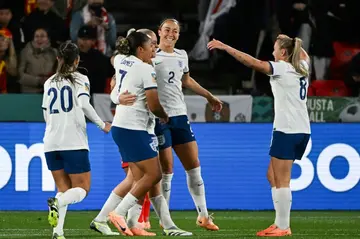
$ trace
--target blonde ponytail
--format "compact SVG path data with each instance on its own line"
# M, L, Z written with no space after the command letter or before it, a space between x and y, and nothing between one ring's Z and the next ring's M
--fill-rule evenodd
M301 59L302 44L302 40L299 38L294 38L293 41L294 41L294 45L292 54L290 55L290 59L291 63L297 72L302 75L306 77L310 76L309 75L309 73L307 69L302 65L300 61Z

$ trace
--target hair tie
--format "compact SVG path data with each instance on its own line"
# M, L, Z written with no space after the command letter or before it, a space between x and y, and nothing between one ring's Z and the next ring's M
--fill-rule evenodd
M292 41L293 46L295 46L296 42L296 38L293 38Z

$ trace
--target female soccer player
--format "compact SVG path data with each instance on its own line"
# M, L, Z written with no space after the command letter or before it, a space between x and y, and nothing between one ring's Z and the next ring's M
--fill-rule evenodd
M50 225L54 227L53 234L53 239L64 239L63 226L68 204L80 203L86 196L90 188L90 164L88 154L89 149L86 131L86 124L85 115L101 129L107 133L110 131L111 125L102 121L89 102L90 86L88 78L76 71L80 59L79 55L79 51L76 45L72 43L64 43L59 47L58 66L57 73L49 78L44 85L44 92L42 105L46 127L44 139L44 148L48 169L51 171L58 190L56 197L48 199L49 213L48 218Z
M173 163L172 148L174 149L182 164L186 171L188 188L198 211L198 217L196 223L200 226L206 229L215 231L219 230L218 226L214 224L212 218L209 216L206 204L205 191L204 183L201 174L201 170L198 155L198 147L188 119L186 105L182 91L183 86L206 98L215 111L221 111L222 106L222 102L208 91L199 85L189 74L188 59L187 53L183 50L179 50L174 47L179 38L180 28L178 21L174 19L166 19L161 24L158 31L160 42L156 57L154 61L160 100L170 118L169 124L161 124L158 119L156 123L155 132L158 138L160 152L159 152L163 175L162 184L162 191L164 196L169 204L171 188L171 182L173 175Z
M297 38L293 38L283 35L279 35L274 45L274 50L273 54L275 61L266 62L258 60L247 54L237 50L215 39L208 43L209 50L218 49L223 50L245 65L270 76L270 81L275 102L275 113L273 134L269 153L271 157L268 173L274 180L276 189L274 189L273 199L276 213L275 223L266 229L257 233L257 236L275 237L291 235L290 224L290 213L292 201L292 196L290 186L292 164L295 159L301 160L310 137L310 123L306 104L307 98L309 67L309 58L307 54L301 47L302 43L301 39Z
M128 162L133 177L135 182L129 193L126 194L115 211L109 214L109 219L123 235L133 235L124 218L129 209L136 205L138 201L142 199L150 189L150 195L155 211L160 218L164 225L164 234L171 236L187 236L192 234L176 227L171 218L166 201L160 193L160 189L156 186L161 179L161 170L157 155L157 149L153 140L147 129L152 117L151 112L158 117L162 119L165 124L168 120L168 117L161 105L158 99L157 86L155 78L156 76L152 66L144 62L150 62L154 50L151 46L151 37L140 32L133 32L128 36L121 40L118 48L119 53L114 60L114 66L116 70L116 84L111 93L111 99L117 105L112 127L112 133L114 140L118 146L124 162ZM127 106L119 104L119 94L127 91L133 92L137 95L135 103L131 106Z
M134 181L131 171L127 162L122 162L122 167L125 171L126 177L120 184L116 186L110 195L97 216L90 224L90 228L104 235L119 235L115 232L112 232L110 228L107 224L107 218L110 212L114 210L122 200L122 196L126 195L130 190ZM147 193L142 206L140 201L134 207L129 210L127 217L127 224L134 235L138 235L149 234L142 229L150 229L150 223L149 219L150 209L150 200ZM136 99L136 95L130 93L126 91L126 92L120 94L119 99L120 104L129 106L133 105ZM155 50L157 47L157 37L154 32L148 29L140 29L136 32L141 32L151 37L151 44L153 51L152 59L155 57ZM155 123L155 118L150 118L147 130L149 134L155 137L154 129ZM114 89L116 82L113 77L111 84L111 90ZM129 29L128 35L134 31L137 31L134 29ZM148 63L152 65L152 62L146 62Z

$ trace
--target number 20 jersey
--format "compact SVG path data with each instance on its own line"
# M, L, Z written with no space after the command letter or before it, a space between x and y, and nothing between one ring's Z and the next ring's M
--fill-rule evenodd
M55 75L49 78L44 85L44 91L42 107L46 112L46 127L44 139L44 151L46 152L68 150L76 150L85 149L89 150L86 128L86 122L84 113L79 102L80 97L90 97L90 86L88 77L77 72L72 74L76 80L75 84L70 83L68 80L64 80L57 82L51 80L55 77Z
M271 60L270 64L273 72L270 76L270 82L274 98L274 109L275 113L273 126L275 131L280 131L284 133L304 133L309 134L311 133L310 126L310 122L307 107L307 94L309 82L307 78L299 74L290 63L284 61L272 62ZM310 68L304 60L300 62L306 69Z
M182 79L183 75L189 72L188 61L188 57L186 51L182 50L174 49L174 53L169 53L162 51L158 48L155 59L153 59L153 64L156 72L158 88L158 92L161 105L163 106L169 117L183 115L187 115L187 110L182 89Z

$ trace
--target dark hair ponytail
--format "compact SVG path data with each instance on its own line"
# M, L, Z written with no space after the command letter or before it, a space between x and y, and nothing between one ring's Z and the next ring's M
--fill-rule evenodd
M73 75L73 73L77 71L77 66L74 64L76 59L79 57L79 49L74 43L68 42L65 43L61 44L59 48L58 53L59 62L55 79L55 81L61 81L62 79L66 79L70 81L70 82L74 84L76 80Z
M133 31L135 32L132 32L125 38L118 39L116 46L116 49L119 54L126 55L132 55L136 56L136 51L138 47L143 47L143 45L147 42L151 40L151 37L146 34L139 32Z

